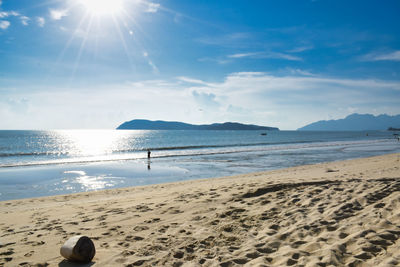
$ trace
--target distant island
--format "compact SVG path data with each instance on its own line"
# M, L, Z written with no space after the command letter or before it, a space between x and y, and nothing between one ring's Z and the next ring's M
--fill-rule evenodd
M396 128L390 127L389 126L388 131L400 131L400 128Z
M195 125L181 122L161 121L154 121L139 119L138 119L125 122L116 128L118 130L250 130L279 131L279 128L274 127L262 126L248 124L244 124L233 122L218 123L201 125Z
M298 129L298 130L303 131L356 131L377 130L381 130L396 129L400 128L400 115L390 116L385 114L376 116L369 114L359 114L355 113L350 115L343 119L333 120L325 120L312 123Z

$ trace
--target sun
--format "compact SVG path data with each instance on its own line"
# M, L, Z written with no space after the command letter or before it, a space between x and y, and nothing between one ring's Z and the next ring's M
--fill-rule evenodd
M94 16L113 15L120 13L123 11L124 5L124 0L78 0L78 3L82 5L86 8L87 12Z

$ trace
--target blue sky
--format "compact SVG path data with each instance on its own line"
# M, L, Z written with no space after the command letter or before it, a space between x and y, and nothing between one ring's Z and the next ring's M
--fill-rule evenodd
M318 120L342 118L352 113L400 114L400 0L374 1L307 0L253 1L125 0L0 0L0 129L37 129L114 128L124 121L138 118L182 121L196 124L229 121L273 126L290 130Z

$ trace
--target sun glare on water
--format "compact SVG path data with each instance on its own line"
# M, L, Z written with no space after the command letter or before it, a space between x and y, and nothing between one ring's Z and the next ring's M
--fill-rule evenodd
M86 9L89 14L96 16L111 15L115 15L122 12L123 11L124 5L124 0L77 0L79 4L83 5Z

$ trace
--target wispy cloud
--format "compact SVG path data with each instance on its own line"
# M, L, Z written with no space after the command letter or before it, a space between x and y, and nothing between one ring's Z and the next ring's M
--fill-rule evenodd
M8 22L10 21L0 20L0 29L4 29L3 30L7 29L10 25L12 23Z
M286 68L285 71L292 75L296 75L309 76L316 76L315 74L307 70L300 69Z
M203 62L209 61L218 63L219 64L227 64L231 63L235 60L248 58L249 59L278 59L292 61L300 61L304 60L300 57L284 53L276 52L247 52L243 53L237 53L219 57L207 57L198 59L198 61Z
M152 119L175 120L200 123L235 121L280 127L282 129L296 129L312 121L333 117L338 118L346 116L352 111L371 113L374 108L376 113L398 113L398 101L393 97L400 93L400 82L365 79L348 79L319 76L301 76L289 72L280 76L262 72L238 72L227 75L223 81L212 83L196 78L180 77L169 80L150 80L119 84L107 84L85 88L78 87L63 89L57 85L44 91L40 89L25 91L13 91L5 92L0 99L0 117L6 118L0 122L1 128L14 128L19 125L35 128L80 127L115 127L122 122L137 117ZM29 99L29 117L25 114L19 114L6 99ZM77 99L91 99L91 104L89 108L86 102Z
M14 11L1 11L0 14L0 18L6 18L15 17L19 18L21 22L24 26L28 26L29 24L30 18L26 16L22 15L18 12ZM3 29L7 29L11 24L11 22L7 20L3 20L2 19L0 28Z
M386 109L397 110L396 105L390 95L397 95L400 90L400 82L368 79L347 79L318 76L306 71L295 69L285 75L279 76L261 72L239 72L228 75L223 82L215 83L210 86L204 81L195 79L195 84L187 88L196 99L196 103L200 104L199 99L218 102L219 111L227 119L240 118L244 121L261 123L268 118L276 125L285 129L294 129L309 122L305 120L318 120L332 114L338 117L348 115L348 106L355 108L361 112L370 112L370 107L375 106L383 114ZM246 114L237 114L237 110L246 110Z
M147 5L147 10L146 8L145 12L150 13L156 13L160 7L160 4L159 3L155 3L150 2L146 3Z
M22 24L26 26L28 25L29 17L21 15L19 12L13 11L1 11L0 14L0 19L3 19L13 17L19 17L21 21ZM9 20L0 20L0 29L2 29L4 30L10 27L11 23Z
M20 16L20 14L18 12L14 11L4 11L0 12L0 18L5 18L13 16L16 17Z
M37 17L36 20L39 27L44 27L46 20L45 22L45 18L41 17Z
M24 26L28 26L29 24L30 18L26 16L22 16L20 17L21 21L21 22Z
M226 56L229 58L240 58L253 57L258 56L261 54L259 53L239 53L237 54L233 54Z
M286 59L286 60L295 61L300 61L304 60L300 57L287 54L283 53L270 53L268 57L269 58Z
M207 36L196 39L199 43L205 44L208 45L212 45L228 47L242 47L244 42L246 44L245 47L247 47L247 43L248 43L252 36L252 34L251 33L241 32L235 32L237 33L232 33L228 34L213 36Z
M201 106L200 107L209 109L210 108L217 108L221 105L216 99L216 95L212 93L203 92L199 92L195 90L193 90L192 95L197 103Z
M203 57L198 59L199 62L215 62L222 65L225 64L231 63L232 61L233 60L226 57Z
M202 80L198 79L191 78L189 77L181 76L176 78L178 79L176 80L186 83L194 85L204 85L209 87L213 87L215 85L212 83L206 82Z
M314 48L314 46L310 45L305 45L307 46L302 46L296 47L287 51L289 53L299 53L310 50Z
M181 76L176 78L179 80L187 83L198 84L202 85L206 85L209 84L201 80L197 79L190 78L188 77Z
M398 51L395 51L387 53L372 53L365 55L360 58L363 61L400 61L400 50L396 50Z
M224 84L223 88L231 88L230 91L234 90L236 87L239 91L243 91L243 88L248 88L246 93L259 91L267 92L284 90L289 91L311 91L317 89L325 88L319 93L322 95L329 89L337 89L337 92L352 89L363 92L370 90L391 90L400 91L400 82L391 82L368 79L347 79L333 78L318 76L305 77L292 75L276 76L267 73L259 72L239 72L228 75Z
M281 59L293 61L302 61L302 58L288 54L277 52L251 52L249 53L241 53L228 55L227 57L232 59L243 58L263 59Z
M50 17L54 20L60 20L64 17L68 15L68 10L66 9L49 9L50 15Z

